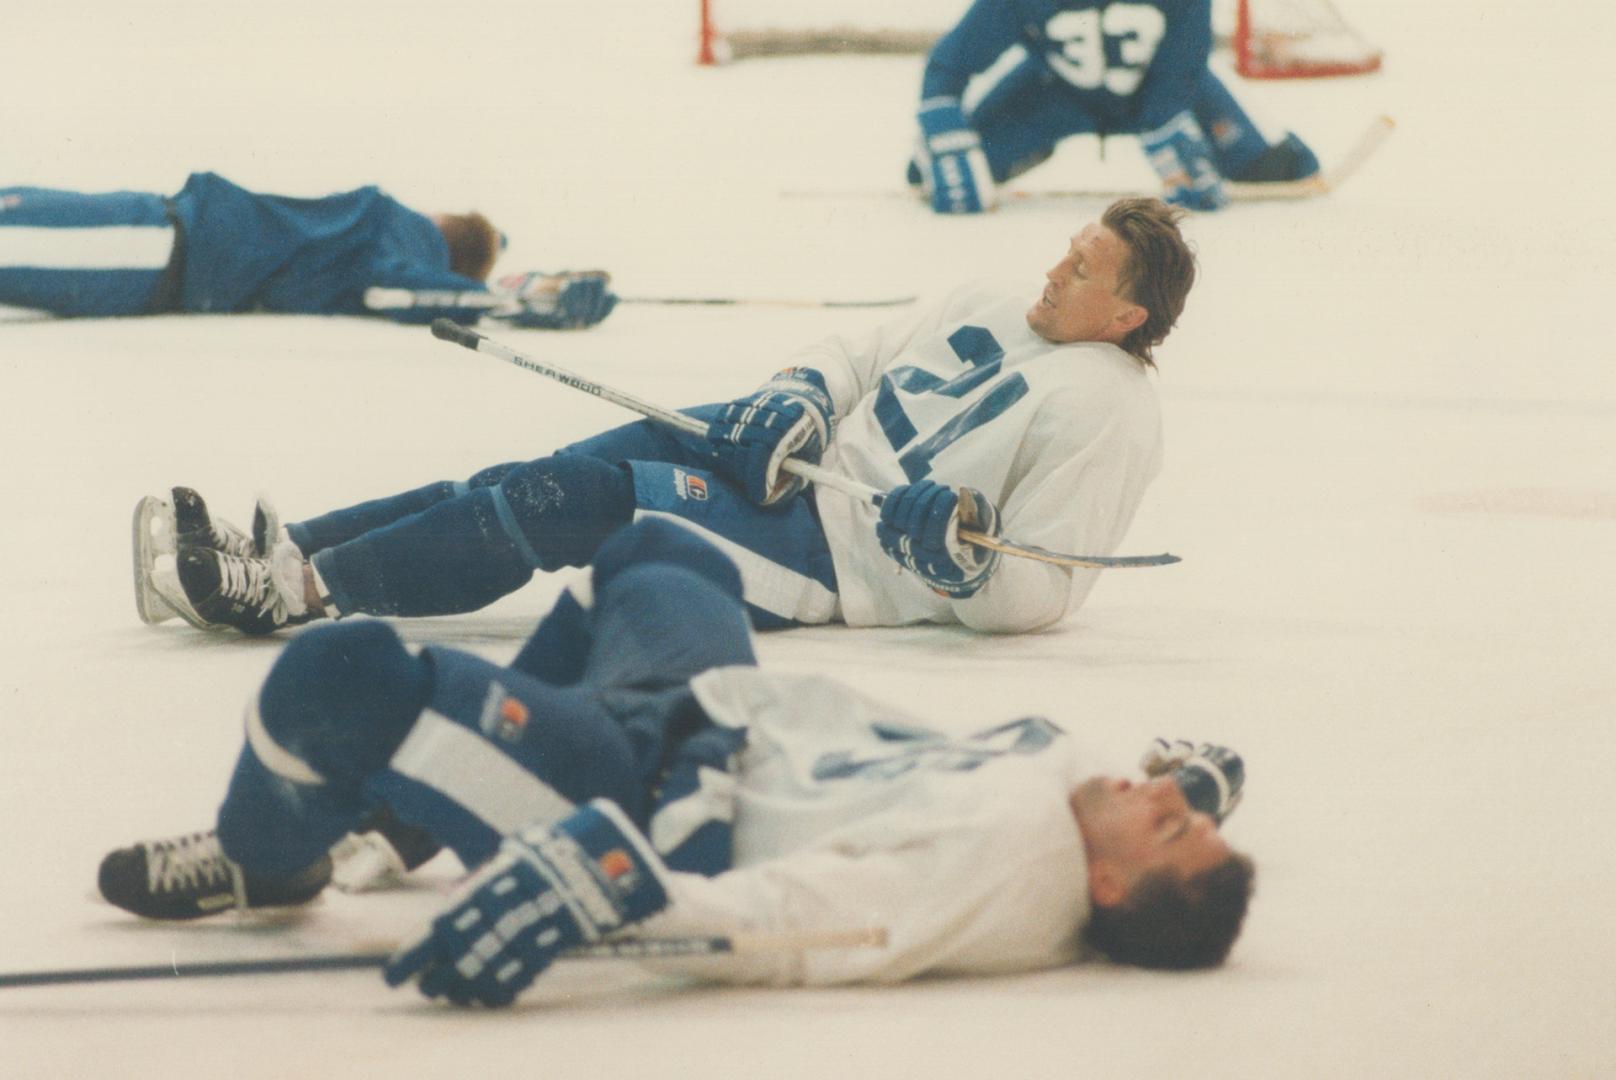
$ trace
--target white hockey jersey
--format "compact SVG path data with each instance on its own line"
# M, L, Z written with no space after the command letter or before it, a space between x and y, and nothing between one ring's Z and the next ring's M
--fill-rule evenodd
M1104 343L1052 344L1030 330L1024 316L1032 300L978 285L965 286L907 319L887 324L861 338L833 337L797 352L791 362L823 373L835 405L839 424L821 465L881 491L923 478L980 489L998 507L1004 536L1052 550L1083 554L1111 554L1117 549L1149 484L1162 468L1160 407L1146 367L1119 348ZM878 509L828 491L816 498L837 574L841 618L855 626L955 621L983 631L1022 632L1052 624L1083 601L1099 573L1006 557L986 586L966 600L945 598L883 553L874 534Z
M894 982L925 974L980 974L1025 971L1067 964L1080 956L1080 932L1090 910L1083 841L1069 804L1070 792L1082 778L1070 738L1041 717L1013 720L967 738L949 737L829 679L732 667L705 672L690 683L703 707L716 722L749 730L736 775L712 774L717 802L733 801L734 869L712 878L673 873L670 908L635 928L637 934L670 935L885 928L887 946L657 962L656 967L733 982L822 985L855 982Z

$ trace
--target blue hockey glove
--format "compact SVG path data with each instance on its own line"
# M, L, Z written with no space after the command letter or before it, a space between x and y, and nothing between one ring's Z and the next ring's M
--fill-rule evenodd
M991 208L995 201L995 186L978 135L968 124L957 100L952 98L936 98L923 102L918 116L921 132L915 163L920 174L921 182L934 210L939 213L978 213Z
M520 327L548 329L578 329L592 326L607 318L619 300L610 289L610 275L603 271L564 271L553 274L531 272L501 277L490 289L501 301L487 314Z
M1145 153L1168 189L1167 202L1196 211L1216 211L1229 203L1222 178L1213 162L1211 148L1194 116L1187 110L1178 114L1160 128L1139 136Z
M429 998L446 997L457 1005L506 1006L566 949L599 940L604 935L657 913L669 903L659 861L647 842L615 804L598 798L558 822L530 826L505 839L498 853L470 878L425 932L394 955L383 972L387 984L396 987L415 977L421 992Z
M810 368L789 368L777 374L754 394L727 404L709 425L706 437L721 471L741 485L748 498L760 506L780 505L801 491L807 481L781 469L784 460L792 457L817 465L833 431L834 408L822 374Z
M983 587L997 567L1000 553L960 541L957 534L961 525L990 536L1000 535L997 508L981 493L965 486L957 490L923 479L915 484L897 486L883 496L876 536L884 552L926 581L936 592L958 599L970 597Z
M1147 776L1169 775L1179 786L1189 804L1195 809L1209 814L1220 824L1231 814L1240 801L1245 777L1243 761L1238 754L1226 747L1203 743L1198 746L1184 740L1168 740L1156 738L1139 764Z

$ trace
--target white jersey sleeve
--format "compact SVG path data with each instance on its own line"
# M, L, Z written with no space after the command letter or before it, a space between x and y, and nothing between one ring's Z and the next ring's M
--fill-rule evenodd
M1145 367L1116 346L1101 343L1051 344L1028 328L1024 314L1030 301L978 286L967 286L906 319L888 324L859 339L832 338L797 354L793 361L824 372L837 406L838 428L821 465L881 491L923 478L979 489L998 506L1004 535L1022 542L1083 555L1115 552L1162 461L1161 422L1155 391ZM885 556L875 537L878 509L831 492L820 492L816 499L835 563L842 616L850 625L898 625L917 622L957 622L986 631L1023 632L1055 622L1085 598L1099 573L1006 557L986 586L967 600L944 597Z
M748 747L742 756L735 810L735 868L714 878L674 874L671 907L640 928L651 935L884 928L888 945L703 960L668 961L657 965L725 981L821 985L854 982L893 982L921 975L1026 971L1076 960L1088 903L1084 847L1067 799L1077 776L1068 737L1038 717L1014 721L966 739L947 737L830 680L732 667L707 673L691 683L701 703L717 722L748 727Z

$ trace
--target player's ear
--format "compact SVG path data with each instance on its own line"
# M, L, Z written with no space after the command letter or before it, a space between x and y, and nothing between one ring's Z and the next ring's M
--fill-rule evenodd
M1090 898L1094 905L1102 907L1113 907L1122 903L1128 895L1130 884L1129 878L1115 862L1105 858L1091 858L1087 867Z
M1116 316L1114 322L1121 336L1125 337L1139 327L1148 319L1149 313L1147 309L1137 303L1128 303Z

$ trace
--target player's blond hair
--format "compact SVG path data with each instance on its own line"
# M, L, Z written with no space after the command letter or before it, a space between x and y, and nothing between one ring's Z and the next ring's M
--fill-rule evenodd
M1100 222L1120 238L1130 253L1120 273L1120 288L1123 298L1146 309L1146 320L1123 339L1120 347L1146 364L1154 367L1153 348L1166 338L1182 312L1196 277L1196 259L1178 226L1186 213L1154 198L1128 198L1112 203L1103 214Z

